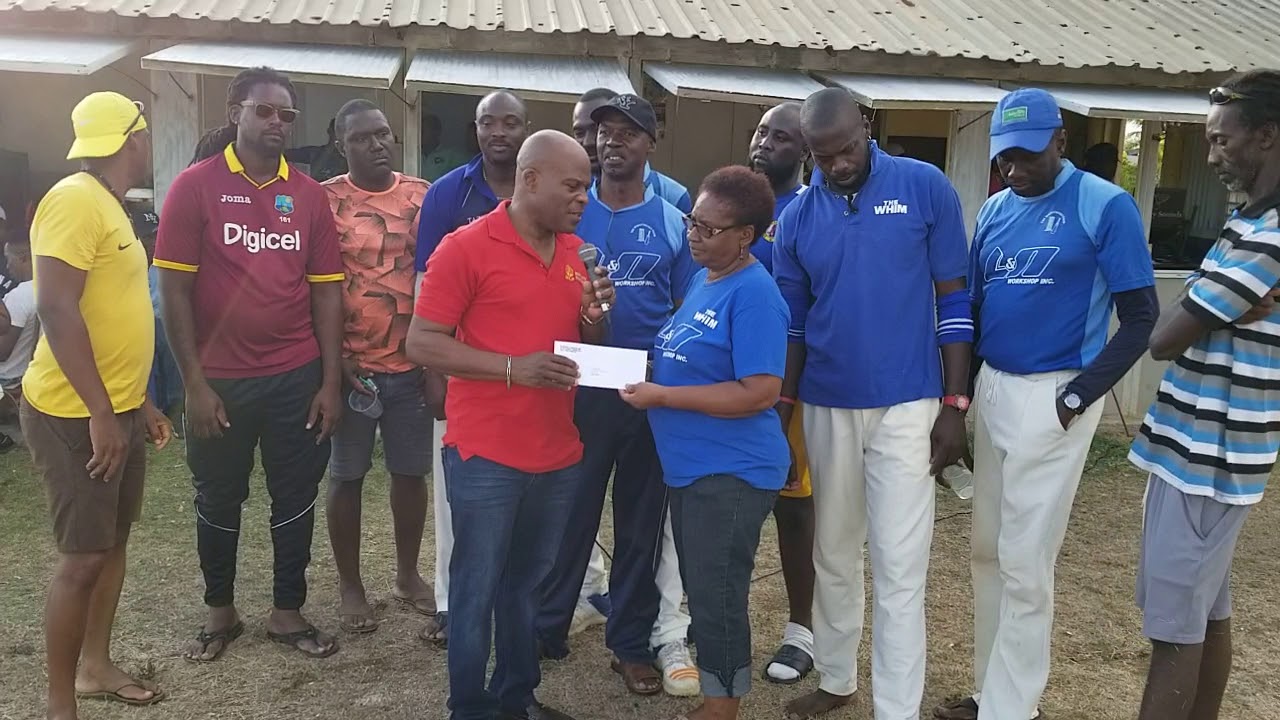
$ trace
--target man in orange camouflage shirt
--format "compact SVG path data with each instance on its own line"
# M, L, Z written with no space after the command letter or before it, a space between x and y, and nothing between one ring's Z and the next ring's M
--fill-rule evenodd
M391 485L390 494L397 558L394 598L429 616L435 611L432 589L417 569L427 498L425 477L431 466L432 410L426 401L424 371L409 361L405 353L405 339L413 309L415 271L414 264L419 215L428 182L394 172L390 162L395 139L384 112L367 100L352 100L341 108L334 123L338 146L348 163L349 173L324 182L340 236L340 249L346 275L343 294L345 315L344 372L349 407L333 437L327 514L329 533L340 581L340 626L349 633L370 633L379 626L360 575L361 483L372 465L375 437L380 428Z

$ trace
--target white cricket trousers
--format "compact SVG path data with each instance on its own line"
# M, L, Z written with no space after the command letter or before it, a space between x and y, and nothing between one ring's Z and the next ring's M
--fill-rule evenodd
M660 594L660 611L651 633L651 645L657 649L668 643L687 639L687 631L691 624L691 617L682 609L683 587L671 525L669 513L665 522L661 554L655 580ZM585 600L592 595L607 592L607 575L598 537L592 549L591 557L580 596L580 600Z
M975 599L975 687L982 720L1027 720L1034 716L1049 675L1051 634L1054 608L1054 570L1091 442L1104 410L1105 400L1097 401L1064 432L1056 412L1057 397L1078 372L1070 371L1025 375L1007 374L984 365L976 382L972 570Z
M651 634L651 645L655 648L660 648L668 643L687 640L688 630L691 624L691 617L682 607L684 591L677 552L675 546L670 513L667 512L663 534L663 542L655 579L660 595L659 613Z
M443 438L448 421L436 420L433 426L433 504L435 548L435 578L434 589L437 612L448 612L449 567L454 541L450 507L448 501L442 462Z
M803 421L816 509L814 634L815 666L821 675L820 689L843 697L857 692L857 657L864 624L863 545L868 543L873 579L872 683L875 720L918 720L924 686L926 650L925 592L934 522L934 480L930 474L930 434L941 405L937 399L926 399L870 410L829 408L807 403L803 407Z

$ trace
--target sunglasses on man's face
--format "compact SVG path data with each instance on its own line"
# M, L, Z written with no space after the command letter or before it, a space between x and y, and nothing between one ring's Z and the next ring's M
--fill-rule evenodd
M1212 105L1225 105L1235 101L1241 101L1252 100L1251 96L1239 93L1223 87L1219 87L1212 89L1209 93L1209 98Z
M264 120L268 120L274 116L278 117L282 123L291 124L298 118L300 111L293 108L279 108L271 104L252 101L246 101L241 103L241 107L252 109L257 117Z
M136 106L138 113L134 119L125 130L123 134L128 138L142 119L144 114L145 108L144 104L139 101L135 101L132 103Z

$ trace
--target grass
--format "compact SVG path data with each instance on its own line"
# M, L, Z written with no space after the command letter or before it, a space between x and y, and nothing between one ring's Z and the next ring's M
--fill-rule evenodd
M82 705L82 719L186 719L349 718L398 720L445 717L446 675L443 653L419 643L414 636L424 620L389 603L381 629L372 635L342 638L342 652L328 660L309 660L265 640L263 620L270 603L270 555L266 494L260 478L255 479L243 524L238 595L248 630L219 663L194 667L178 657L178 648L200 625L202 585L195 553L191 487L179 445L152 457L144 517L131 542L130 568L116 630L116 657L126 668L161 682L171 697L156 708L139 710L95 703ZM1128 444L1115 435L1098 436L1059 563L1053 673L1042 706L1050 719L1108 720L1135 717L1149 654L1132 601L1143 479L1124 459ZM43 718L43 645L41 620L45 587L54 557L41 487L22 450L0 457L0 719ZM1280 717L1280 607L1272 601L1280 563L1280 534L1274 500L1258 506L1246 525L1235 562L1236 664L1222 717L1243 720ZM944 698L968 691L971 683L972 605L967 554L970 524L966 503L940 492L929 591L930 651L924 713ZM541 699L584 720L665 720L690 706L686 701L629 697L609 669L600 627L573 639L573 654L563 663L546 664ZM365 486L364 563L366 583L376 598L389 598L394 567L385 475L378 471ZM752 601L757 667L771 653L785 621L786 605L771 522L760 551ZM317 523L308 612L323 627L336 630L335 575L321 516ZM817 684L813 677L798 687L780 688L759 681L744 704L743 720L776 720L783 702ZM857 702L832 718L870 718L868 640L861 646L863 687ZM432 540L428 526L423 563L424 576L431 577Z

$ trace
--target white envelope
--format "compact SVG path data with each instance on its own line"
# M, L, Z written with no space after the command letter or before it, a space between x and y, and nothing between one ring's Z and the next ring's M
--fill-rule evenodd
M555 341L553 349L554 353L573 360L578 366L580 377L577 383L581 386L598 388L621 389L628 385L646 381L648 355L645 351L561 341Z

